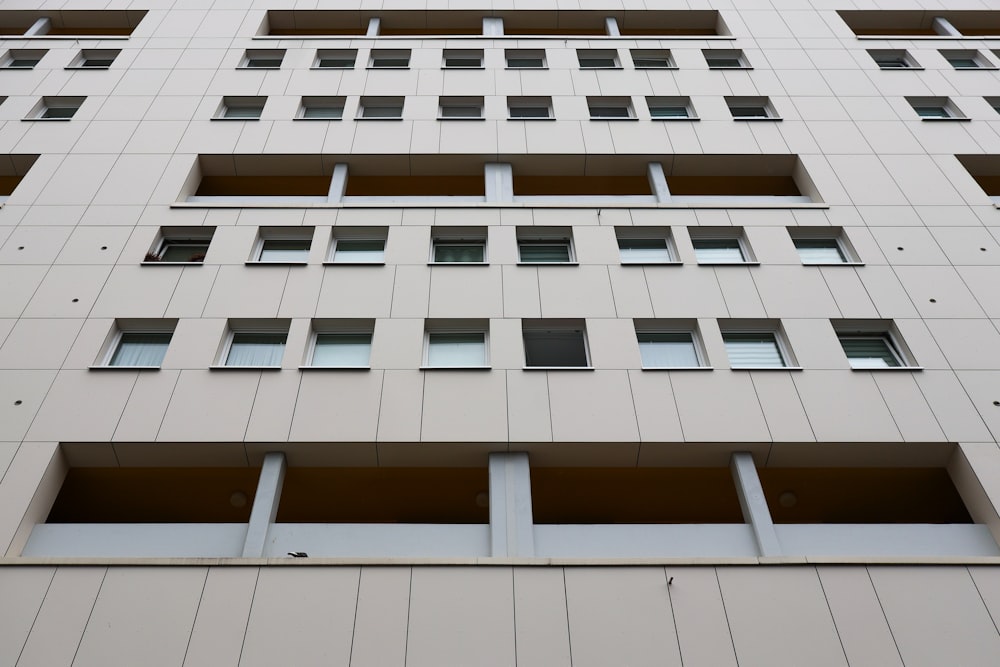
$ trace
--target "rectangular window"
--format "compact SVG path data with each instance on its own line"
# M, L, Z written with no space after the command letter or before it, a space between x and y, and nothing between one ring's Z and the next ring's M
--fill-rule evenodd
M113 347L111 355L106 365L113 367L141 367L156 368L160 367L172 337L172 331L155 331L147 332L126 330L120 333Z
M857 369L892 368L902 366L901 359L894 346L888 334L870 335L840 333L838 338L852 368Z
M478 264L485 263L485 241L453 241L441 240L434 242L433 263L447 263Z
M786 367L786 363L774 332L745 332L723 331L722 334L729 359L731 368L763 368Z
M431 330L427 334L426 367L458 367L475 368L488 366L487 357L487 335L484 331L468 332L458 332L436 331Z
M979 51L973 50L941 50L940 53L951 66L955 69L993 69L994 67Z
M736 50L706 49L702 51L707 64L710 69L748 69L749 65L741 50Z
M695 117L691 101L689 97L647 97L646 99L651 118L655 120L660 119L690 119Z
M587 100L590 117L591 120L604 120L627 119L635 118L631 106L631 102L629 98L608 97L588 97Z
M795 238L793 242L803 264L842 264L848 261L836 238Z
M214 227L192 228L175 228L163 227L160 233L160 238L144 258L143 263L203 263L214 232Z
M404 97L361 97L358 118L367 119L401 119L404 105Z
M669 332L637 331L637 335L643 368L673 368L698 367L702 365L699 357L698 350L691 332Z
M645 228L621 227L616 229L617 240L622 264L651 264L670 263L675 261L669 238L669 230L662 228Z
M904 50L869 50L868 52L880 69L906 69L919 67L915 60Z
M506 67L510 69L544 69L546 65L545 53L544 50L512 49L505 50Z
M216 119L235 120L255 120L260 119L267 97L223 97Z
M0 61L0 66L12 69L32 69L37 65L47 52L47 50L31 49L11 49L5 55L2 61Z
M282 49L255 49L253 50L247 50L241 63L240 67L250 69L280 69L286 51Z
M317 331L316 335L311 363L312 367L351 368L368 368L370 363L372 332L329 332Z
M962 113L948 97L906 97L907 101L921 119L960 119L965 117Z
M357 49L320 49L317 53L313 68L324 69L354 69L357 57Z
M590 368L586 339L585 327L582 321L575 321L571 324L562 322L555 326L548 324L546 320L522 321L525 356L525 364L527 368Z
M69 69L106 69L111 66L121 51L119 50L108 50L84 49L80 53L74 60L69 67Z
M524 120L527 119L547 119L552 118L552 103L550 97L508 97L508 110L510 119Z
M483 66L483 50L463 50L445 49L443 53L443 67L450 69L454 68L463 69L481 69Z
M439 119L483 119L483 112L484 98L480 97L439 97Z
M372 49L368 68L401 69L409 68L410 54L410 49L400 50Z
M327 120L340 120L343 116L345 101L345 97L302 97L299 119Z
M620 68L620 64L617 51L609 49L579 49L577 52L578 61L581 69L615 69Z
M656 50L640 49L632 49L630 53L632 58L633 64L636 69L669 69L676 68L669 50L661 49Z
M335 238L332 260L333 263L348 264L384 264L385 238L362 238L350 237L348 238Z
M550 240L534 239L518 240L519 263L568 263L573 262L570 239L556 239Z
M776 119L777 115L772 107L768 98L764 97L726 97L726 102L734 119Z
M237 330L231 332L231 338L225 357L224 365L228 367L280 367L285 347L288 332L258 332Z
M55 97L47 96L42 98L34 108L31 115L27 118L37 120L68 120L73 118L86 98L82 97Z
M691 238L698 264L739 264L747 262L740 239L736 238Z
M263 263L307 263L312 241L312 228L287 229L283 228L261 228L261 236L255 250L255 261Z

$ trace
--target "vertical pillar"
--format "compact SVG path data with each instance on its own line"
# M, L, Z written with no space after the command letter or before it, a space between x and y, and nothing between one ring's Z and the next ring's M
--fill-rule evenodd
M950 21L942 17L934 17L932 24L933 30L939 35L944 36L963 37L962 33L953 26Z
M512 165L508 163L485 163L484 169L486 202L513 202L513 186Z
M503 19L500 17L483 17L483 36L504 36L504 28Z
M366 37L375 37L379 36L380 30L380 17L370 17L366 33Z
M334 167L332 175L327 199L328 203L338 203L342 202L346 191L348 175L348 165L345 163L336 163Z
M749 452L733 452L730 467L735 481L738 495L745 522L751 525L761 556L780 556L782 552L760 482L752 456Z
M281 493L286 467L285 455L280 452L269 452L265 455L251 512L247 534L242 555L243 557L258 558L263 556L269 527L275 520Z
M30 27L25 31L24 36L40 36L48 34L51 29L51 23L50 19L46 17L43 17L36 20L31 27Z
M489 459L489 498L491 537L491 555L530 557L534 555L533 524L528 454L523 452L510 453L491 453Z
M662 164L657 162L650 162L647 166L647 174L650 186L652 191L656 197L658 203L670 203L671 197L668 185L663 169Z
M605 19L606 35L612 37L620 37L621 34L617 20L615 17L606 17Z

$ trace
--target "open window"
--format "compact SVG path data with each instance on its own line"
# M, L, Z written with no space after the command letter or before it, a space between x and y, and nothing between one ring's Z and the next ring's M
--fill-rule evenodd
M912 69L922 69L917 61L904 49L872 49L867 51L880 69L885 70Z
M779 120L780 118L770 101L768 97L750 97L728 96L724 98L734 120Z
M529 320L522 320L522 331L525 355L525 369L591 369L585 322L581 319L541 319Z

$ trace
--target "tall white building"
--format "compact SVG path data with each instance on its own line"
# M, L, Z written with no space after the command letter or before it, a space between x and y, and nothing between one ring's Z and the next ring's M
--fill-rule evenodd
M670 0L454 2L252 0L1 1L0 6L0 606L0 667L343 665L348 666L995 666L1000 660L1000 3L983 1Z

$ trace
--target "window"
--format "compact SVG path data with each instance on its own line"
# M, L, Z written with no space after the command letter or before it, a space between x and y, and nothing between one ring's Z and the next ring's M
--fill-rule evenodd
M979 51L973 50L941 50L940 53L954 69L993 69L994 67Z
M282 264L297 263L307 263L312 241L313 228L262 228L254 252L254 261L261 263L278 263Z
M43 97L41 101L35 106L28 120L68 120L72 119L86 98L82 97Z
M255 69L280 69L286 51L282 49L256 49L254 50L247 50L240 64L240 68Z
M314 337L309 367L368 369L370 364L370 357L373 334L374 320L313 320Z
M393 69L408 68L410 57L410 49L393 50L379 49L372 49L368 68Z
M643 369L688 368L705 368L700 344L695 333L696 325L695 321L634 320Z
M522 320L522 331L525 354L525 368L590 368L590 364L586 338L585 325L583 320Z
M669 50L663 49L650 50L648 49L632 49L630 53L634 67L637 69L672 69L676 68Z
M276 368L280 367L284 353L287 338L288 322L239 320L230 322L230 331L222 357L222 366L228 367L261 368Z
M919 68L918 63L904 50L869 50L868 53L879 67L884 70L891 69L906 69Z
M994 111L1000 114L1000 97L984 97L985 101L992 107Z
M706 49L702 51L707 64L710 69L749 69L750 67L742 51L738 50Z
M151 250L145 256L143 263L203 263L214 232L214 227L197 228L162 228L160 238Z
M485 264L487 260L486 255L486 233L485 228L472 228L466 229L445 227L432 229L432 255L431 262L437 264Z
M121 368L159 368L165 355L176 324L176 320L132 320L117 322L114 336L101 366Z
M11 69L33 69L47 52L47 50L40 50L34 49L30 50L24 49L13 49L8 51L0 62L0 66Z
M908 350L900 342L901 338L890 320L834 320L831 322L843 350L852 369L862 370L902 368L919 368L912 361Z
M544 69L546 65L545 50L513 49L506 49L505 53L506 67L510 69Z
M617 69L621 67L616 50L608 49L578 49L577 53L580 69Z
M551 97L508 97L508 110L510 119L518 120L541 119L552 119L552 104Z
M526 264L573 263L575 260L572 247L571 228L564 228L522 227L517 229L517 238L519 258L519 263Z
M753 261L741 229L737 228L688 228L698 264L740 264L749 263Z
M265 97L224 97L215 118L223 120L256 120L260 118L267 98Z
M671 244L668 228L642 227L616 227L616 235L622 264L655 264L672 263L676 261Z
M723 331L722 335L732 369L741 369L783 368L787 366L776 332L772 331Z
M357 58L357 49L328 49L326 50L318 50L314 63L313 68L322 69L353 69Z
M767 97L733 97L727 96L725 99L733 118L739 120L758 120L762 119L773 120L779 119L770 102Z
M922 120L960 120L966 118L957 107L946 97L907 97L906 99L913 109Z
M635 118L630 99L625 97L587 97L587 102L591 120L606 120L633 119Z
M848 261L845 254L836 238L797 238L793 241L803 264L842 264Z
M483 50L465 50L445 49L443 53L443 68L472 69L479 69L483 68Z
M84 49L80 53L74 60L69 67L69 69L108 69L120 53L120 50L106 50Z
M358 119L364 119L398 120L402 118L404 99L403 97L361 97L358 113Z
M488 322L483 320L467 321L443 320L428 320L426 326L424 368L485 368L489 366L488 355Z
M374 228L335 228L331 262L339 264L384 264L387 228Z
M302 97L300 111L298 117L300 119L323 120L338 120L342 119L345 105L345 98L340 96L334 97L306 96Z
M474 120L483 118L483 113L484 97L439 97L439 119L446 119L450 120L459 119Z
M646 100L650 115L653 120L670 120L675 119L686 120L695 119L696 117L689 97L647 97Z

